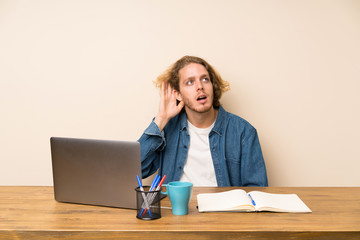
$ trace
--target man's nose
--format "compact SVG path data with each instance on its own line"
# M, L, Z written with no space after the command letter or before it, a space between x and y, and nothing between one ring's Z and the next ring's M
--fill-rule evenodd
M196 83L196 90L202 90L203 88L203 82L202 84L201 80L197 80Z

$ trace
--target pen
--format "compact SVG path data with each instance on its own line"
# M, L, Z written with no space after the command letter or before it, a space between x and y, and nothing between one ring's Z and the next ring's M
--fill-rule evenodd
M160 179L160 176L158 175L156 175L152 183L149 191L153 191L156 186L158 183ZM147 209L144 210L144 204L140 213L140 215L144 216L147 211ZM150 202L149 200L151 199L152 193L149 193L146 197L148 202ZM148 208L149 210L151 209L149 208Z
M249 196L251 200L253 205L256 206L256 204L254 200L253 199L249 193L248 196Z
M156 184L153 185L155 186L157 185L156 189L154 190L156 191L160 190L161 187L166 177L166 175L164 175L160 182L159 183L160 178L160 176L158 176L158 178L156 182ZM149 199L148 200L150 201L148 201L150 205L152 204L157 194L157 192L153 193L151 193L150 197L148 194ZM145 210L142 214L144 215L146 212L146 208ZM158 182L159 182L158 185L157 183Z
M166 175L164 175L158 185L155 190L156 191L160 190L163 183L166 177ZM156 192L152 194L150 198L150 203L151 205L154 200L157 194L157 192Z
M156 175L152 183L149 191L153 191L156 186L158 183L160 179L160 176L158 175Z
M165 174L159 183L155 191L161 190L160 189L161 187L166 177L166 176ZM157 193L154 193L150 202L152 202L155 197Z
M156 191L160 190L161 186L163 183L166 177L166 175L165 174L161 180L160 182L160 176L158 176L158 178L154 186L153 186L154 188L157 184L157 186L155 190ZM157 193L157 192L153 193L152 193L149 198L149 201L147 201L151 204L155 197Z
M141 181L139 176L137 174L137 179L139 186L140 190L143 192L141 193L146 207L149 211L150 218L151 217L152 217L149 205L146 197L144 191ZM140 214L139 213L140 217L142 215L141 213L143 210L143 208L142 208Z
M161 187L166 177L166 175L164 175L156 189L156 191L160 190Z

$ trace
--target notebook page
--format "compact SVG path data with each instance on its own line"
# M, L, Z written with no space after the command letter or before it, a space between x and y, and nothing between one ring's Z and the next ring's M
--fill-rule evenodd
M312 212L299 197L295 194L275 194L256 191L254 191L249 193L254 200L256 204L256 208L259 210L277 211L282 212Z
M245 191L240 189L235 189L237 190L232 190L224 192L216 193L206 193L197 195L198 205L199 212L208 211L227 211L236 210L235 206L236 207L243 205L245 210L254 210L250 199Z

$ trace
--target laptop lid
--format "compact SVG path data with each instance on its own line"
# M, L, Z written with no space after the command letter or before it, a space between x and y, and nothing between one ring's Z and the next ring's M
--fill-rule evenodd
M86 139L66 138L52 137L50 140L51 146L53 177L55 200L63 202L75 203L124 208L136 209L136 194L134 189L137 187L136 175L141 176L140 143L136 142Z

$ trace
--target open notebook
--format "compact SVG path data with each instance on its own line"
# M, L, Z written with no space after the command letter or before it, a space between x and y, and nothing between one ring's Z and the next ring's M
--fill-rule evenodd
M241 189L230 190L230 191L215 193L206 193L197 195L198 207L199 212L229 211L248 212L262 211L281 212L304 212L302 213L312 212L299 197L295 194L276 194L257 191L253 191L248 193Z

